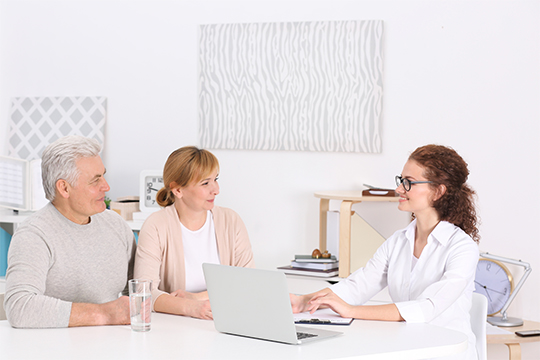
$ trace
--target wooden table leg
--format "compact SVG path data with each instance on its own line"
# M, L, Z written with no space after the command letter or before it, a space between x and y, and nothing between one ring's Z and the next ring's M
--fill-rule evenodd
M509 360L521 360L521 348L519 343L515 344L505 344L508 346L509 352Z
M323 253L327 248L327 213L329 209L329 199L324 199L320 198L319 233L319 250Z
M344 200L346 201L342 201L340 209L339 242L339 272L338 276L344 278L350 276L350 258L351 236L351 210L353 201L348 201Z

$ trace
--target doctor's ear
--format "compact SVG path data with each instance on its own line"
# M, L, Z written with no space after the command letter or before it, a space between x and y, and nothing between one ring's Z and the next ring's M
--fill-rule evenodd
M439 199L445 194L447 189L445 185L444 184L440 184L437 188L437 189L434 196L433 201L437 201Z

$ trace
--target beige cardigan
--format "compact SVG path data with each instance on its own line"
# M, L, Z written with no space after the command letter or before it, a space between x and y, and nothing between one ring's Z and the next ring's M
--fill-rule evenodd
M169 206L150 215L141 228L135 259L134 278L141 279L149 279L153 281L152 289L152 310L155 301L160 295L178 290L185 290L185 267L183 246L181 234L181 224L174 205ZM253 255L246 228L238 214L231 209L215 206L212 211L213 215L218 251L221 264L244 267L254 267Z

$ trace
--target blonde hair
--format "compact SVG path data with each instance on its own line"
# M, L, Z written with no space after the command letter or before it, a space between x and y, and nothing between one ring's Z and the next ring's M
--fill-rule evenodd
M219 168L219 163L216 157L209 151L192 146L188 146L177 149L170 154L165 164L163 172L164 187L157 192L156 199L158 204L163 207L168 206L174 203L175 198L171 188L181 187L185 187L191 184L199 181L204 178L214 170Z

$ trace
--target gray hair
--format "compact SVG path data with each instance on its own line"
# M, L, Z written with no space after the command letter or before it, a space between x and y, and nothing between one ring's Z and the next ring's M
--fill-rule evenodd
M101 150L101 146L97 140L74 135L61 138L47 146L43 152L41 168L42 172L42 180L45 193L47 199L52 202L55 198L56 194L56 182L61 179L66 180L70 185L74 185L78 180L80 172L75 163L80 159L98 156Z

